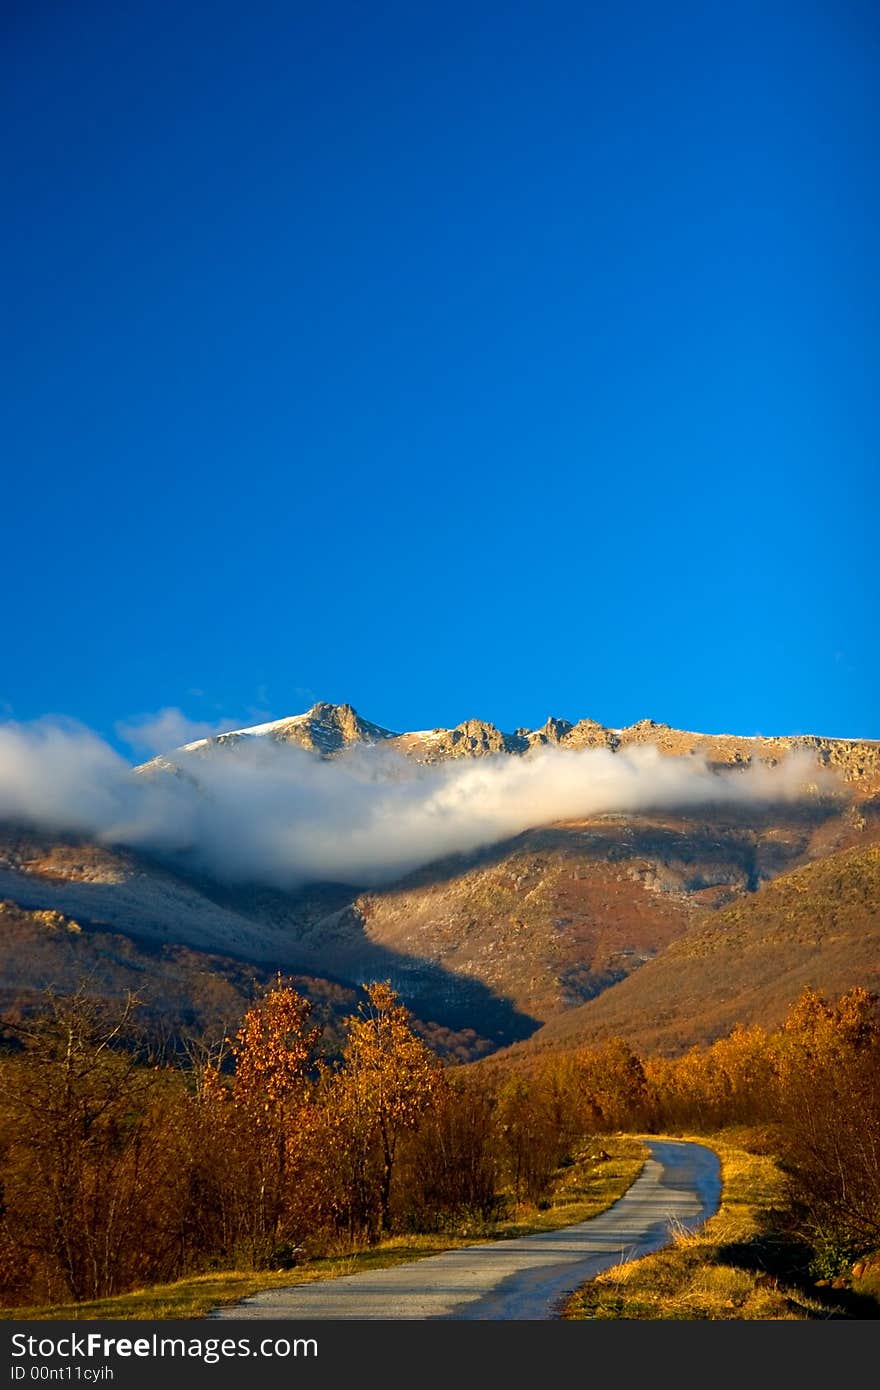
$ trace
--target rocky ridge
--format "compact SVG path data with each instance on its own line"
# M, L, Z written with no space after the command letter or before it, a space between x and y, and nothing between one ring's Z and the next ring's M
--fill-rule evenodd
M518 728L507 734L490 722L472 718L450 728L398 733L363 719L351 705L319 702L302 714L206 738L154 759L137 770L181 770L182 755L203 755L215 748L232 748L256 737L300 746L322 757L335 757L352 748L379 744L424 764L456 758L527 754L544 746L570 750L605 749L613 753L636 746L652 745L667 756L700 756L717 769L743 767L756 760L772 767L797 751L813 756L817 766L840 774L861 797L880 793L880 740L826 738L812 735L748 736L689 732L647 718L617 730L585 717L575 722L551 716L539 729Z

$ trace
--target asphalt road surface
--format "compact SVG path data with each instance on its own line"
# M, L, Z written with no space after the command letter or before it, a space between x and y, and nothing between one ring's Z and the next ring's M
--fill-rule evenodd
M212 1319L371 1319L544 1320L555 1318L566 1297L587 1280L619 1262L643 1256L670 1242L674 1228L697 1229L717 1208L721 1188L718 1156L702 1146L682 1141L649 1140L650 1156L635 1183L610 1209L585 1222L549 1232L461 1248L384 1269L303 1285L264 1291L231 1306L214 1309L207 1316Z

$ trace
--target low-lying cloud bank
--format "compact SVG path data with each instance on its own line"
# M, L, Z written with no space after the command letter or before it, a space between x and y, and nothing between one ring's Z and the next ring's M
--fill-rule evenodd
M809 755L792 755L775 768L758 764L719 774L700 759L665 757L649 746L619 751L541 749L527 755L458 760L424 767L380 747L359 749L328 762L303 749L260 737L179 759L179 771L136 772L104 741L86 728L56 723L0 724L0 820L25 822L47 832L80 834L100 842L160 853L185 854L195 866L227 881L253 881L285 888L322 879L374 886L446 855L494 843L532 827L604 812L677 811L711 803L741 806L800 799L809 784L831 791L840 784L829 774L819 771Z

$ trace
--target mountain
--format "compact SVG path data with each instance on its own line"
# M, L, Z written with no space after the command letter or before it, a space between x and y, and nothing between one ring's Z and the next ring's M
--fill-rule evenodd
M202 739L154 759L137 769L154 771L185 765L187 755L202 755L217 747L233 748L242 741L258 739L297 744L323 757L334 757L357 745L380 745L427 764L452 758L520 754L548 745L568 749L604 748L614 752L635 746L653 745L663 754L676 756L701 755L715 768L732 769L756 760L773 766L795 751L805 752L815 760L817 767L837 771L863 795L880 793L880 741L799 735L771 737L692 733L645 718L623 729L612 729L586 717L574 722L552 716L538 729L519 728L506 734L487 721L471 718L454 727L397 733L365 720L348 704L334 705L319 701L304 713Z
M361 718L351 706L317 703L305 713L221 734L211 739L201 739L184 746L184 752L202 751L212 746L232 745L244 738L265 737L280 743L295 743L323 756L332 756L355 744L373 744L398 737L390 731Z
M642 1049L676 1053L689 1045L710 1041L729 1032L736 1024L777 1025L805 986L821 989L834 998L855 984L880 990L880 844L851 848L785 873L740 900L698 921L642 969L590 1002L548 1022L531 1040L535 1047L570 1047L616 1033Z
M18 911L58 913L79 923L86 941L125 936L151 962L176 949L244 963L255 971L280 969L350 987L368 978L389 978L407 1003L430 1025L469 1037L458 1056L532 1038L551 1044L609 1028L636 1030L667 1047L710 1032L726 1014L718 990L703 1002L697 958L675 955L734 913L764 901L769 887L838 855L859 854L880 839L880 742L800 736L765 738L690 733L645 719L624 729L551 717L540 729L505 733L480 720L466 720L454 728L399 733L363 719L351 706L319 703L304 713L193 742L134 769L140 776L197 779L200 758L229 755L256 739L298 745L320 760L344 757L348 750L377 745L425 764L461 758L528 758L543 747L601 748L615 755L632 746L653 745L668 756L698 755L731 777L752 760L774 765L798 751L840 775L843 796L811 794L777 804L706 805L675 813L606 814L536 827L498 843L437 861L380 888L357 883L313 883L294 892L217 882L178 855L166 858L10 825L0 828L0 896ZM22 988L31 960L35 981L50 948L20 928L16 960L0 958L0 988L10 972ZM833 953L818 952L817 969L831 969ZM685 995L675 994L677 971L688 984ZM663 1000L668 989L672 1011L664 1023Z

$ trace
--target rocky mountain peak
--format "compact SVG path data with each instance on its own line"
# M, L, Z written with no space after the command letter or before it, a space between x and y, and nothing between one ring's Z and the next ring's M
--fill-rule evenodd
M559 744L564 740L574 727L570 721L550 716L540 729L535 731L534 740L545 743Z
M608 748L613 750L617 747L619 740L617 734L597 721L588 718L580 720L570 728L564 739L565 746L572 748Z
M507 751L505 736L492 723L476 719L468 719L449 732L454 754L458 756L465 755L480 756Z
M372 744L397 736L390 731L363 719L349 703L337 705L326 702L316 702L306 713L279 726L273 736L279 741L297 743L316 752L326 755L334 753L350 745L360 743Z

